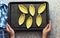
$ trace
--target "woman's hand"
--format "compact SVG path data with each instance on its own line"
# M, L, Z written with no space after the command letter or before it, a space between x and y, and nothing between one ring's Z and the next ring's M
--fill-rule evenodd
M7 24L6 29L9 34L10 34L10 38L14 38L15 37L15 33L13 29L11 28L9 24Z
M42 38L47 38L48 33L51 31L51 22L50 20L48 25L47 23L47 26L43 29Z

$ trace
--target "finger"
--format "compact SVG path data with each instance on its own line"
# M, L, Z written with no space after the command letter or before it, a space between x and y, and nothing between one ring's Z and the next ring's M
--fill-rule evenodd
M51 31L51 25L49 23L47 31L49 31L47 32Z
M13 32L14 31L10 26L8 23L8 27L11 33L11 30Z
M51 21L48 22L50 23L48 23L46 28L52 27L48 25L51 25Z
M10 30L10 26L7 22L7 26Z
M11 29L10 25L8 25L9 30L11 31L12 27Z
M49 27L51 30L51 21L49 21Z
M9 29L11 29L10 25L8 24L7 24Z
M8 30L8 23L6 26L6 30Z
M6 29L7 30L5 31L10 32L7 24Z
M6 30L7 31L9 32L9 29L7 27Z
M52 27L48 25L51 25L51 21L49 21L49 22L45 28L46 29L48 29L50 27Z
M7 22L7 27L9 25Z
M47 29L49 24L46 24L48 25L44 28Z
M10 32L11 30L12 32L12 29L8 23L7 22L7 26Z

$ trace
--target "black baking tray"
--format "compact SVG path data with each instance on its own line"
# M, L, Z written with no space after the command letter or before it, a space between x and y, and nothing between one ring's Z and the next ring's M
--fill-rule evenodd
M49 20L49 6L48 2L44 1L40 1L42 2L10 2L8 6L8 22L13 29L17 31L19 30L26 31L39 31L44 29ZM18 5L18 4L22 4L28 8L29 6L29 4L33 4L34 5L36 10L35 14L33 18L33 23L31 28L29 29L26 28L26 23L25 22L20 26L19 27L18 22L19 16L23 13L19 10ZM41 15L43 20L41 26L39 27L38 28L35 22L35 19L37 14L37 10L40 4L44 4L42 3L46 3L46 8ZM29 13L27 16L26 14L26 19L30 16L31 16Z

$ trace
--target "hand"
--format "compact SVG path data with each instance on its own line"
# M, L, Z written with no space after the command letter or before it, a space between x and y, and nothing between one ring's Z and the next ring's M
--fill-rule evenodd
M47 23L47 25L43 30L42 38L47 38L48 33L51 31L51 22L50 20L48 25Z
M7 24L6 29L9 34L10 34L10 38L14 38L15 33L13 29L11 28L9 24Z

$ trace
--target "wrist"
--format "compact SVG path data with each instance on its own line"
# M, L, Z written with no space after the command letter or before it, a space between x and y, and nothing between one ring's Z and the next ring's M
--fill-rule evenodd
M10 38L15 38L15 36L11 36Z
M12 34L11 32L10 37L11 38L15 38L15 33Z
M10 38L15 38L15 35L10 35Z
M42 38L47 38L47 34L42 34Z
M47 36L42 35L42 38L47 38Z

